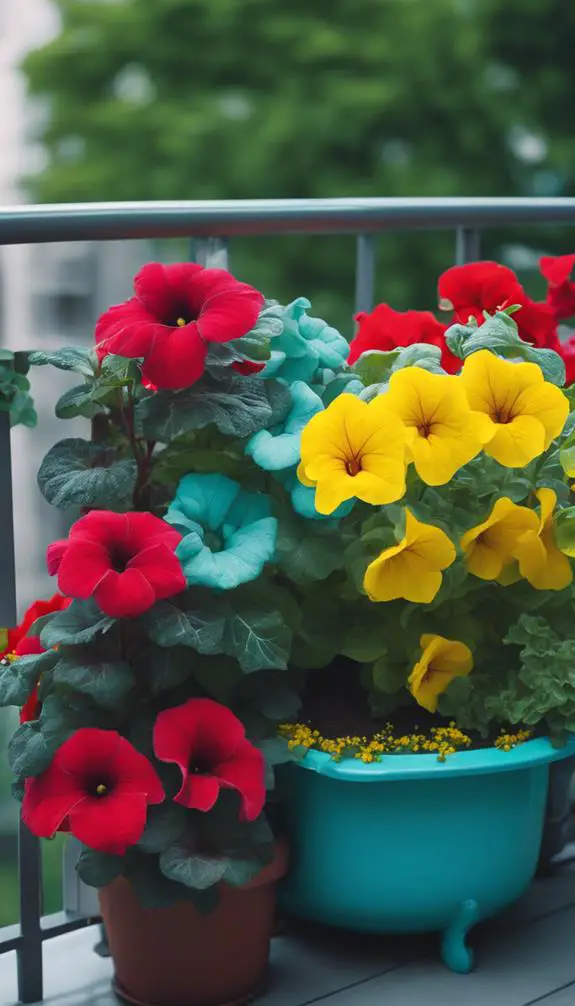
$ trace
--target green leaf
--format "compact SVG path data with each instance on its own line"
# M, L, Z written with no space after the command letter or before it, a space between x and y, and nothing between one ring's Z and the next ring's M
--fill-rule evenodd
M29 354L29 364L36 366L51 365L61 370L79 373L89 377L94 375L97 363L95 352L84 348L74 347L64 347L55 351L34 351Z
M247 673L259 670L272 669L286 669L288 661L293 633L278 610L267 610L244 603L237 597L230 599L232 610L225 623L223 642L223 649L225 653L237 659L243 670Z
M146 677L151 695L155 698L164 692L179 686L191 676L194 663L194 658L187 647L175 646L161 647L149 642L140 649L135 660L137 677Z
M51 668L56 662L58 658L56 653L51 651L42 653L23 656L12 662L0 663L0 706L22 706L30 695L42 672Z
M197 910L202 913L213 911L217 906L219 900L217 888L205 892L194 890L166 877L160 870L158 857L141 852L135 848L131 848L125 858L124 874L131 884L141 905L147 908L163 908L182 901L192 901Z
M94 403L92 399L92 385L84 383L67 390L58 400L55 407L55 413L58 418L63 419L73 418L79 416L90 418L94 415L98 407Z
M284 510L278 523L278 531L276 543L276 560L280 569L293 583L302 584L325 580L330 574L343 565L344 558L339 535L319 521L308 521Z
M133 459L111 460L110 452L102 449L101 445L91 443L78 437L61 441L52 447L43 460L38 473L38 485L45 499L51 504L64 509L73 506L103 507L110 509L114 506L131 504L137 473L136 463Z
M226 866L223 878L225 882L233 886L242 886L247 884L257 876L262 870L262 864L256 859L236 859L229 856L226 860Z
M194 657L192 671L194 680L207 695L224 705L231 706L239 684L244 680L244 673L236 660L226 656L218 655L219 656Z
M370 618L368 613L363 618L359 610L346 628L341 649L342 655L360 663L369 663L376 660L386 652L386 627L375 617Z
M383 384L388 382L391 375L393 366L400 358L401 348L386 351L371 350L364 352L352 366L352 370L360 379L366 387L377 384Z
M453 353L463 359L480 350L487 349L506 359L533 362L539 366L545 379L561 387L565 384L565 366L559 354L553 350L536 348L525 342L519 337L516 323L513 318L504 312L498 312L488 317L482 325L454 325L449 328L445 336L447 344Z
M19 778L39 775L48 767L59 744L54 737L52 743L48 743L42 731L38 720L20 725L13 734L8 746L8 763L14 775Z
M98 889L105 887L122 874L125 861L123 856L105 853L84 846L76 864L76 870L80 878L85 884Z
M149 807L146 827L137 845L143 852L156 854L162 852L181 839L187 827L188 815L186 809L178 804L172 802Z
M406 669L404 665L392 663L385 655L373 663L372 674L372 679L374 688L379 691L392 695L406 687L407 679Z
M555 538L557 546L560 550L570 557L575 558L575 505L564 509L559 513L555 521Z
M226 373L219 381L207 374L190 388L177 392L158 392L142 401L136 408L146 438L166 443L192 430L201 429L212 424L222 433L243 438L267 426L272 417L272 409L265 380Z
M113 619L102 613L93 600L85 601L74 600L68 608L56 613L42 630L40 638L42 644L47 650L60 645L79 645L91 642L96 636L108 632L115 623Z
M206 599L204 606L194 606L195 595L188 595L180 601L185 608L167 601L158 603L140 619L140 623L150 638L161 647L170 647L181 645L191 647L204 654L220 652L224 631L227 610L224 602L219 602L217 598Z
M90 697L105 709L115 709L120 705L135 685L134 673L128 663L99 660L97 655L92 655L88 646L77 654L62 658L58 662L53 672L53 680L55 684L65 685Z
M229 863L226 858L198 854L191 851L187 846L176 843L160 853L160 868L163 874L168 878L195 890L205 890L220 882L223 878Z

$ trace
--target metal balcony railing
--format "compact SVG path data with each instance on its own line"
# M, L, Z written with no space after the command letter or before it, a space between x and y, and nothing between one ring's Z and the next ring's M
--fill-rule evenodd
M0 245L35 243L166 238L189 238L191 242L191 255L196 261L226 267L230 238L286 234L350 234L356 238L356 310L370 310L373 305L375 269L375 235L392 230L452 230L455 236L454 259L459 264L480 258L481 232L484 228L531 224L575 225L575 198L540 199L522 198L432 199L349 198L317 200L282 200L69 204L0 208ZM94 922L87 919L71 919L63 913L43 918L40 848L38 840L23 826L19 829L20 925L0 928L0 954L15 949L18 959L18 992L21 1003L37 1002L43 998L42 947L44 941ZM0 626L16 625L15 576L9 416L0 411L0 469L3 481L0 496Z

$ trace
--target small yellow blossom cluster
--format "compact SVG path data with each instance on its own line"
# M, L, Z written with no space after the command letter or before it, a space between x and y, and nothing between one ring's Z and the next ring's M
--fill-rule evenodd
M427 734L417 732L395 736L391 723L371 737L349 736L334 738L324 738L319 731L305 724L282 724L279 729L280 735L288 740L288 745L291 750L301 747L308 749L312 748L330 754L335 761L345 757L355 758L367 763L378 761L383 754L435 753L440 761L444 761L446 756L471 746L471 738L460 730L451 722L447 727L432 727Z
M528 730L520 730L515 733L509 733L502 731L500 735L494 742L494 746L499 749L507 752L532 738L532 731Z

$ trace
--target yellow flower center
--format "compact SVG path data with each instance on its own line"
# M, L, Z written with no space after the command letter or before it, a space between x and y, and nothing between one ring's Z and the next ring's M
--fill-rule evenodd
M182 317L178 317L176 323L178 327L183 327L187 324L186 320Z
M106 795L108 791L108 787L105 784L101 783L96 786L96 793L98 796L102 796Z

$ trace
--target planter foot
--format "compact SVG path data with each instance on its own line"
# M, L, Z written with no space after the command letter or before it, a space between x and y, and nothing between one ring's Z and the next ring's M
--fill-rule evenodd
M478 920L479 916L479 910L478 903L473 899L468 899L461 903L456 914L442 936L442 958L447 967L452 971L463 974L470 972L473 967L473 953L466 944L465 939L468 933Z

